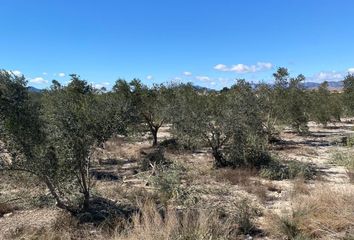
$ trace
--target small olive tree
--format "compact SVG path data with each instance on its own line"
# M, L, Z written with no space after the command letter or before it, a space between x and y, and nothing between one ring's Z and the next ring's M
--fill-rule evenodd
M170 105L171 89L163 85L154 85L150 88L143 84L139 81L141 80L135 79L128 83L124 80L118 80L113 88L114 92L119 95L124 97L131 105L131 113L130 117L135 126L134 127L143 131L144 129L140 129L139 126L140 123L144 123L147 127L153 139L152 145L156 146L158 143L157 135L159 130L163 124L168 122L169 116Z
M346 108L347 112L347 114L352 116L354 113L354 74L349 74L345 77L344 81L343 94L343 98L344 104Z
M199 146L206 146L210 148L215 161L215 167L234 166L247 166L258 167L267 163L265 134L262 125L262 121L257 100L251 86L243 80L240 80L231 90L220 93L198 93L189 85L181 86L177 94L177 100L179 109L173 119L174 130L178 139L183 141L188 144L194 144L199 143Z
M291 77L287 69L282 67L277 69L276 73L273 74L275 81L273 91L271 95L272 100L269 102L273 105L270 109L274 109L274 114L278 124L286 124L291 126L296 132L301 133L306 133L308 130L307 123L309 118L308 113L309 105L309 100L305 90L303 84L305 77L301 74L296 77Z
M91 186L90 169L92 161L92 154L97 146L108 138L114 133L121 130L122 124L118 124L122 121L118 112L113 113L109 107L113 99L95 95L92 87L75 75L71 75L72 80L68 86L63 87L55 81L50 91L44 92L42 106L34 105L28 95L25 78L15 76L2 71L0 75L1 127L1 140L5 145L8 154L1 155L1 170L25 171L37 176L42 182L46 184L50 192L57 202L57 206L73 213L90 208Z

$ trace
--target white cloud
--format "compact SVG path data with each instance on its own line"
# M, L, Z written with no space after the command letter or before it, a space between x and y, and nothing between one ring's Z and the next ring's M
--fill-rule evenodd
M149 75L145 78L148 80L152 80L153 78L153 76L151 75Z
M44 72L41 74L46 75L47 75L47 72Z
M58 76L61 77L65 77L66 76L65 73L58 73Z
M13 74L17 76L22 76L22 74L19 70L15 70L11 72L13 73Z
M16 70L8 70L10 71L6 71L11 74L11 73L16 76L19 77L23 75L21 72L22 71Z
M269 62L257 62L256 64L252 65L239 64L233 65L229 67L223 64L218 64L214 66L214 69L220 71L227 72L246 73L254 73L256 72L268 70L273 68L273 64Z
M344 79L344 73L333 71L323 71L318 73L317 73L310 77L309 78L310 81L318 82L331 81L340 81ZM349 72L349 69L348 70Z
M184 74L182 75L187 76L192 76L192 73L188 71L186 71L182 73Z
M222 64L218 64L214 66L214 69L220 71L229 71L228 67L226 65Z
M48 83L48 81L41 77L37 77L29 80L30 83L39 84L43 84Z
M104 87L105 88L106 88L111 84L108 82L105 82L101 83L93 84L93 87L97 89L100 89Z
M348 71L349 73L353 73L354 75L354 68L349 68Z
M211 81L210 77L206 76L196 76L196 79L200 81L207 82Z

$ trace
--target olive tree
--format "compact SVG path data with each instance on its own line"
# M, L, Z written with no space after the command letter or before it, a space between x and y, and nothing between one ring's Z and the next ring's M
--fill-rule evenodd
M57 202L57 206L73 213L90 208L91 187L90 168L92 164L92 154L99 145L114 133L121 130L122 124L118 124L122 121L119 112L114 112L109 108L112 100L94 94L93 88L76 75L71 75L72 79L68 86L63 87L55 81L51 89L44 93L42 106L34 105L28 96L25 79L1 71L0 78L1 123L1 139L4 143L8 154L2 156L1 170L25 171L37 176L48 188L50 192Z
M169 114L171 90L167 87L163 85L154 85L150 88L147 86L141 83L141 81L137 79L132 80L129 84L124 80L118 80L113 88L114 91L118 94L125 97L130 102L132 111L131 117L132 121L135 125L134 127L139 129L139 123L143 123L148 129L153 139L152 145L155 146L158 144L157 134L162 125L167 122L169 118Z
M228 91L221 93L199 93L193 90L191 86L182 86L177 94L177 101L179 108L176 115L173 120L174 130L179 140L186 140L190 143L194 144L198 143L202 146L207 146L211 151L214 158L216 167L233 166L260 166L264 164L268 161L266 154L265 136L262 125L258 102L251 86L243 80L241 80Z
M309 101L305 90L303 84L305 77L301 74L296 77L291 77L287 69L282 67L278 68L277 72L273 74L275 80L274 87L274 94L271 96L275 99L270 104L274 104L275 114L276 118L279 123L290 125L293 129L299 133L304 133L308 131L307 123L308 121L308 105Z
M349 74L345 77L344 81L343 92L343 98L346 109L348 114L353 115L354 113L354 74Z

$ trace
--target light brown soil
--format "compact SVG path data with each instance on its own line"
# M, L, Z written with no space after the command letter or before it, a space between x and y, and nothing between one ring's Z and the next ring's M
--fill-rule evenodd
M271 181L252 176L247 184L254 184L258 182L267 187L263 200L246 186L232 184L227 181L220 181L215 176L216 172L213 168L213 160L211 154L205 149L196 153L186 152L166 152L166 157L186 167L185 177L186 181L182 184L188 185L191 192L200 198L197 206L207 208L217 208L230 209L234 208L234 203L240 199L246 197L251 199L262 211L280 214L291 209L291 202L294 196L294 188L296 180ZM311 191L317 188L333 188L353 192L354 186L350 182L345 168L329 163L333 153L337 151L348 151L347 147L336 144L345 134L354 133L352 123L336 123L325 128L310 122L310 136L300 136L290 132L285 132L281 136L285 143L280 149L274 150L274 152L286 158L312 163L318 172L319 177L314 180L306 181L305 191ZM124 194L142 189L153 192L154 188L148 184L149 174L140 173L138 169L138 161L141 156L141 151L150 148L150 142L146 140L139 142L129 142L122 138L116 138L106 144L105 149L97 153L97 163L93 169L97 177L95 188L104 196L113 200L120 200ZM0 218L0 239L4 239L5 234L16 231L24 227L40 228L53 223L60 211L54 208L43 208L19 210L5 217ZM6 198L18 197L18 190L11 194L3 192L10 187L1 181L0 199L6 195ZM160 140L170 138L168 127L163 127L159 134ZM257 222L260 229L264 227L264 217L260 217ZM262 239L271 239L264 236Z

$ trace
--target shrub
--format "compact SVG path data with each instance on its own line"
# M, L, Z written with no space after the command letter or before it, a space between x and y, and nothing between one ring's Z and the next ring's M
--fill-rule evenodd
M262 168L260 172L260 176L267 179L274 180L293 179L297 177L301 177L305 179L311 179L315 176L315 171L313 167L309 164L308 163L304 163L294 160L283 162L278 161L280 160L273 160L269 165Z
M260 213L259 209L250 204L249 200L247 199L243 199L237 203L236 206L235 220L238 225L238 230L243 234L249 234L255 229L255 225L254 221L256 217L260 215Z
M347 171L347 174L351 183L354 183L354 154L351 152L336 152L332 157L331 163L339 165L346 167Z
M170 164L170 161L165 158L164 153L164 149L162 148L154 148L148 151L143 151L142 154L143 156L140 162L139 163L141 170L144 171L150 170L151 168L156 167L160 168L162 167Z
M160 169L157 173L155 177L154 175L151 179L152 184L157 188L160 199L162 202L166 203L168 200L173 199L177 201L182 200L186 197L186 191L181 187L182 173L183 169L180 167L176 165L172 165L167 168Z

